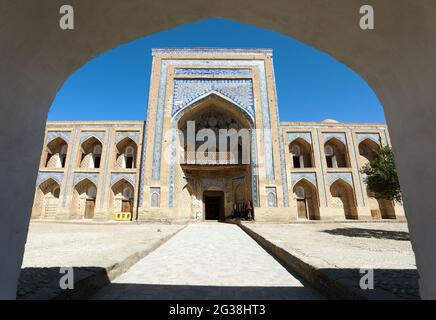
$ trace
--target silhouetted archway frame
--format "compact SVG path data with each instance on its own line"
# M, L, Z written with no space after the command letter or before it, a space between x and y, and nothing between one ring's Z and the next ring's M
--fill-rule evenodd
M0 196L1 227L0 241L5 244L0 250L2 264L0 268L0 298L14 298L16 285L23 254L34 189L47 112L56 93L68 76L85 63L101 53L122 44L144 36L186 23L217 16L236 20L282 33L327 53L359 73L371 86L384 106L397 164L411 236L421 280L421 295L426 298L436 298L436 258L429 243L435 243L436 205L432 191L436 190L436 148L429 148L436 138L434 110L436 75L430 67L435 65L436 12L431 1L388 0L372 3L376 13L376 30L362 31L358 24L361 0L336 0L331 6L324 1L282 0L253 0L248 7L246 1L224 0L218 2L210 0L118 1L97 0L91 1L72 1L75 11L81 13L73 33L57 29L59 3L48 0L35 1L15 1L6 7L3 13L0 31L0 41L6 48L1 54L4 63L0 78L2 114L0 118L0 146L23 156L27 161L17 163L1 154L0 161L2 185L14 181ZM6 214L19 207L22 213L11 216ZM410 160L415 158L415 165L411 168ZM10 144L18 139L21 144Z

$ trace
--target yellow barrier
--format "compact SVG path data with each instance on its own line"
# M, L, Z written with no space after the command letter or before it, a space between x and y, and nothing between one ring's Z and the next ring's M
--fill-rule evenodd
M119 221L130 221L131 219L131 213L129 212L118 212L120 213L115 213L115 215L114 220Z

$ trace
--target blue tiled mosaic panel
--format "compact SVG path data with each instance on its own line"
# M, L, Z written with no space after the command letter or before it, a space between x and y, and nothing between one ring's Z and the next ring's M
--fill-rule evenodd
M74 178L74 186L75 186L81 181L85 179L87 179L89 180L97 186L98 184L98 180L99 174L97 173L75 173Z
M128 132L122 131L117 131L116 134L116 138L115 143L117 144L122 140L127 137L128 137L132 140L138 144L139 140L139 131L132 131Z
M105 132L103 131L83 131L80 138L80 143L82 143L91 137L95 137L96 138L103 144L104 142L104 138Z
M356 134L357 140L358 144L359 143L366 139L367 139L371 140L380 145L381 144L381 140L379 134L377 133L358 133Z
M239 79L234 80L224 79L174 79L174 94L172 111L172 115L188 105L195 100L211 92L218 92L232 100L246 110L250 115L254 116L252 80L247 79L243 80Z
M158 187L151 187L150 190L150 197L151 195L150 201L151 207L156 208L156 207L160 207L160 188Z
M304 140L310 144L310 145L312 144L312 140L311 133L309 132L289 132L287 133L287 137L288 141L287 142L288 144L294 141L295 139L300 138Z
M251 76L251 73L252 74L250 69L234 69L214 68L178 68L174 71L176 75L200 75L223 76Z
M267 201L267 207L277 207L277 196L276 187L266 187Z
M51 143L50 142L57 138L61 138L62 139L67 143L69 142L71 132L69 131L49 131L47 134L45 142L45 144Z
M38 175L36 185L38 186L42 183L46 181L51 178L52 179L58 183L60 185L61 185L63 177L63 172L39 172Z
M137 185L136 184L136 173L112 173L111 176L110 186L112 187L114 184L123 179L127 181L133 186Z
M311 172L309 173L291 173L291 178L292 186L293 186L299 181L302 179L305 179L312 183L316 188L317 184L316 174Z
M224 179L203 179L202 178L201 183L202 190L207 190L209 187L214 185L220 187L224 191L226 190L225 181Z
M334 138L335 138L340 141L346 145L346 137L345 133L341 132L324 132L323 134L324 142L326 142L331 139Z
M341 179L347 182L348 183L353 187L353 182L352 173L350 172L338 172L336 173L328 173L328 181L329 185L332 185L336 180Z

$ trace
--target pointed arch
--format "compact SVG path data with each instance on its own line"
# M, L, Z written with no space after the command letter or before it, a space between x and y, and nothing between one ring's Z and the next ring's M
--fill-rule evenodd
M359 143L358 147L359 151L359 154L363 159L360 160L370 161L368 162L375 160L377 157L377 155L380 150L380 144L369 138L366 138Z
M297 207L298 219L320 220L319 197L317 187L310 181L303 177L295 183L293 187L293 191L294 197L297 203Z
M304 139L300 137L297 137L291 141L288 146L289 153L291 154L292 160L292 164L293 168L308 168L313 167L313 157L312 146Z
M114 165L116 169L120 168L125 169L131 169L136 168L137 164L138 145L131 137L127 136L122 139L116 144L116 148L115 160Z
M233 110L237 110L242 113L243 113L246 118L248 118L251 124L254 124L254 118L247 110L232 99L222 93L215 90L213 90L203 94L197 98L191 101L185 106L179 109L173 116L173 121L179 122L179 121L183 116L186 113L206 103L210 100L214 100L222 101L231 106Z
M79 158L80 163L79 164L79 168L100 168L101 160L103 149L103 145L100 139L94 135L92 135L82 142L80 150L81 154Z
M182 188L179 199L180 203L183 203L181 215L182 216L187 216L191 219L193 220L195 219L194 206L194 199L195 195L194 190L192 185L188 182Z
M66 163L66 158L68 150L68 144L63 138L59 137L55 137L46 144L44 159L44 166L47 168L64 168Z
M131 182L124 178L121 178L111 186L111 195L109 203L109 206L112 213L126 212L133 213L134 207L134 199L135 191L134 187Z
M375 195L367 185L366 190L368 201L368 205L370 208L371 216L374 218L391 219L395 219L396 217L394 201L392 200L380 198Z
M57 181L52 178L48 178L40 183L37 187L33 206L32 215L33 218L39 218L46 219L55 218L57 212L57 208L59 204L60 192L60 185Z
M75 184L73 193L73 197L71 207L72 216L76 218L82 218L91 219L94 217L94 213L97 194L98 190L96 184L88 178L83 178Z
M347 219L358 219L356 200L353 188L349 183L341 178L339 178L331 183L330 187L330 191L332 206L338 213L338 215L343 215Z
M324 151L326 162L328 168L341 168L350 167L350 159L348 153L347 145L336 137L330 137L324 144Z

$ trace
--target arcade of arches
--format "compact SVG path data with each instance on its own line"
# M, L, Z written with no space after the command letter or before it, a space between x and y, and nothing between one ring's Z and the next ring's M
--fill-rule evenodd
M223 220L230 217L254 218L258 221L285 222L295 220L363 219L389 219L405 216L402 206L391 201L376 198L367 189L360 171L363 165L374 158L381 145L390 145L389 133L385 124L341 123L329 119L315 123L279 122L276 99L266 99L275 95L271 49L153 49L153 64L161 66L161 71L152 75L147 123L140 121L47 122L45 138L45 146L42 153L32 217L44 219L84 219L107 220L122 212L131 213L130 218L146 221L180 221ZM222 129L233 130L238 133L233 145L230 136L220 136ZM226 149L218 148L224 140ZM213 142L211 147L205 147L205 142ZM191 131L195 140L187 139Z

